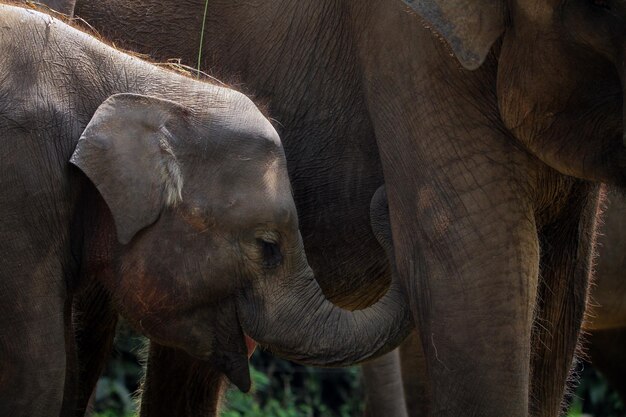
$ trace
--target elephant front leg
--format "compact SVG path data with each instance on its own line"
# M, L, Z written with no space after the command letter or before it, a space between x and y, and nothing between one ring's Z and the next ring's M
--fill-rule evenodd
M208 361L201 361L193 358L180 350L162 346L151 341L141 401L140 417L193 417L197 416L210 417L217 416L220 397L224 386L224 376Z
M529 202L512 192L515 188L513 184L492 181L463 192L446 190L437 194L434 187L425 186L416 192L393 188L393 181L387 181L397 272L405 279L423 348L432 389L432 416L528 417L531 334L535 304L539 262L539 247L533 211ZM472 178L478 178L478 168ZM498 178L495 172L490 178Z
M538 299L532 345L533 349L532 362L531 415L538 417L556 417L563 411L563 399L577 347L586 304L594 248L597 206L599 198L594 186L580 182L573 189L564 209L557 219L540 229L542 253L541 258L541 268Z

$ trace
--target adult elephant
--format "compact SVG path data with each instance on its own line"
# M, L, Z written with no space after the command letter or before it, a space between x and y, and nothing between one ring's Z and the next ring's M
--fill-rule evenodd
M431 382L432 416L557 416L577 343L586 299L600 182L624 185L624 145L622 139L622 51L624 4L607 0L474 0L414 0L406 2L448 43L442 43L398 0L280 0L269 2L257 0L111 1L79 0L75 12L119 45L163 58L179 57L188 65L196 66L202 38L201 68L223 75L233 74L246 90L267 103L283 137L308 257L324 290L337 301L353 307L370 301L375 290L345 298L346 290L367 272L374 283L385 282L385 261L367 226L367 201L383 178L387 184L397 271L411 300ZM334 281L338 269L348 281Z

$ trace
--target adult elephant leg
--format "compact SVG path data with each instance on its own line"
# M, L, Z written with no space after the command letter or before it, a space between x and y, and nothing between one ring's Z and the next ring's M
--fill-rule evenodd
M528 196L506 170L504 164L493 164L494 158L503 157L496 152L489 156L489 151L471 156L474 170L468 175L455 148L447 156L440 147L440 155L450 161L436 161L449 172L460 172L460 178L440 177L441 169L427 170L429 174L409 179L402 177L413 172L396 168L412 165L398 159L393 170L385 171L398 273L406 280L432 386L432 416L462 416L467 415L528 417L531 331L535 304L539 260L539 246L532 205ZM412 153L409 147L394 156L403 158Z
M401 179L402 170L385 171L390 208L398 273L406 280L432 386L432 415L439 416L528 417L531 332L535 305L539 260L539 246L532 207L514 181L508 181L506 173L486 161L478 163L470 175L460 174L464 177L447 183ZM450 166L450 172L459 172L458 167ZM407 190L406 183L416 184ZM395 166L408 166L405 162Z
M589 358L593 366L597 369L604 375L611 385L619 394L624 404L626 404L626 352L624 348L626 345L626 329L622 328L615 329L595 330L590 332L587 342Z
M407 413L401 375L399 351L396 349L389 353L362 365L365 390L365 417L407 417Z
M430 387L426 367L426 360L421 342L418 333L414 331L403 343L399 349L401 369L401 374L405 396L405 400L408 417L427 417L431 408Z
M593 252L594 248L598 198L597 186L579 182L574 185L562 211L557 218L540 229L540 236L542 252L539 289L533 338L531 405L531 416L552 417L560 415L567 382L577 347L587 299Z
M104 288L98 283L93 281L81 292L74 297L73 308L73 318L76 335L76 350L79 372L77 402L74 413L76 417L84 416L97 382L108 359L112 350L118 316L111 303L110 297Z
M145 378L143 385L140 410L140 417L176 417L195 416L212 417L217 416L220 396L224 386L224 376L211 362L197 360L180 350L162 346L151 341L150 345Z

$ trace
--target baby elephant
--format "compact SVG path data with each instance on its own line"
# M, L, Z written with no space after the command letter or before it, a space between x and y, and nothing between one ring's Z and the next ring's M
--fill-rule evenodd
M73 388L81 385L76 380L76 341L72 321L72 299L95 279L109 292L124 318L158 344L182 349L196 358L215 359L234 382L248 388L246 345L231 295L240 288L278 268L286 257L291 272L308 269L303 251L282 255L278 240L300 242L296 212L289 185L284 154L277 132L249 99L236 91L202 82L157 67L120 52L44 14L23 8L0 5L0 319L0 416L24 417L74 415Z

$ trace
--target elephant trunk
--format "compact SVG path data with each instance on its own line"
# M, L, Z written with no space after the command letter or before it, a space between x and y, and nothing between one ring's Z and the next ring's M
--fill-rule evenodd
M242 296L238 306L241 323L245 333L280 356L301 363L317 366L343 366L360 362L385 353L393 349L406 337L413 326L410 312L401 287L395 278L386 294L377 302L362 310L350 311L342 309L331 303L323 294L310 267L304 263L299 273L283 281L271 280L260 280Z

